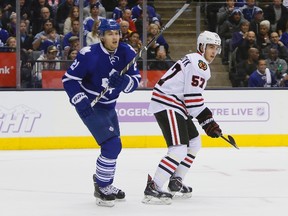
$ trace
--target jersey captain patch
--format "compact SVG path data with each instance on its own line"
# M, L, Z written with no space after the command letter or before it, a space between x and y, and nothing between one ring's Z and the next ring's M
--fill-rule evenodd
M203 70L205 70L203 71L207 70L207 65L204 61L200 60L198 62L198 67Z

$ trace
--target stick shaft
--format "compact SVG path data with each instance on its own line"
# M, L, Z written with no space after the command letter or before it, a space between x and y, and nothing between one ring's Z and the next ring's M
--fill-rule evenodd
M148 49L152 44L155 41L159 38L166 29L170 27L173 23L189 6L192 1L193 0L187 0L185 4L182 7L169 21L165 26L161 28L157 35L155 35L149 43L141 49L135 57L124 67L120 73L122 75L126 73L132 65L134 65L137 60L142 56L143 51ZM103 90L91 103L92 108L108 91L110 87L108 86L103 89Z

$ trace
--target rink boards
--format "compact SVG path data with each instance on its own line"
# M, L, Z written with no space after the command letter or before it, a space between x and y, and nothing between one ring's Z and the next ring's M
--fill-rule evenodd
M58 149L81 148L97 148L97 144L91 136L89 132L81 121L73 107L69 102L66 94L63 90L55 91L9 91L1 90L0 95L1 99L0 104L0 150L25 149ZM224 135L232 135L235 139L239 147L260 146L258 147L279 146L288 146L288 117L287 112L288 108L287 95L288 90L282 89L240 89L224 89L220 90L206 90L204 96L206 105L212 110L215 119L220 125ZM151 94L151 90L139 90L130 94L122 94L118 101L117 110L120 124L123 147L130 148L143 148L164 147L165 143L160 130L153 116L147 111ZM229 147L229 144L222 139L214 139L207 137L199 126L195 121L201 135L203 147Z

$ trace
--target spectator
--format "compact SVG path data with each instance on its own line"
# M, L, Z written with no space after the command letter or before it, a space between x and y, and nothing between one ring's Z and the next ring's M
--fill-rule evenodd
M44 53L44 51L48 49L48 47L53 46L55 46L56 47L58 51L56 56L60 58L62 53L61 54L62 49L61 51L61 45L59 39L58 41L57 33L55 28L51 28L47 30L47 36L46 40L43 41L40 46L40 50Z
M238 47L239 47L246 38L248 34L250 24L249 21L246 20L244 21L240 24L240 31L236 32L235 31L232 35L231 44L230 52L232 52Z
M20 23L20 44L21 52L20 50L21 66L21 87L24 88L31 88L33 87L32 82L32 78L31 73L33 68L34 62L34 60L32 56L33 48L32 44L33 40L33 36L29 34L28 34L25 20L21 20Z
M93 31L92 30L93 25L96 20L106 19L104 17L100 16L99 15L99 7L100 3L98 2L95 4L91 4L90 7L90 12L91 16L86 17L84 21L83 20L84 30L84 35L86 36L88 33L89 32Z
M282 35L280 36L280 40L286 47L288 50L288 20L286 23L286 28Z
M233 11L235 7L235 0L226 0L226 4L221 7L217 13L217 23L218 27L222 25L224 22L225 21L231 16L231 14Z
M106 10L101 3L102 1L101 2L98 0L89 0L89 4L85 7L84 6L83 13L83 18L85 19L90 16L91 16L91 6L97 4L99 9L99 11L98 15L101 17L106 18Z
M35 82L35 87L42 87L42 82L41 84L42 78L42 71L43 69L50 70L59 70L61 67L59 60L57 57L58 49L56 48L57 47L53 45L51 46L50 46L45 50L43 54L40 55L35 64L33 70L32 75Z
M17 16L15 12L12 12L10 16L10 20L7 24L7 30L9 34L9 36L17 37L16 36L16 24Z
M281 35L284 30L285 32L285 24L287 20L288 12L287 8L286 7L282 5L282 1L280 0L274 0L272 1L274 2L264 9L264 17L265 19L270 21L271 25L271 29L272 31L276 31ZM278 31L281 30L281 32ZM279 25L278 27L276 26Z
M47 0L47 2L51 7L54 15L56 15L57 11L57 9L64 0Z
M76 57L78 53L78 50L73 48L74 49L70 49L68 53L68 57L67 60L69 60L74 61L74 60Z
M222 24L219 28L219 36L221 37L222 41L222 51L223 49L222 56L222 64L227 65L228 65L229 50L230 44L232 38L232 34L235 32L241 31L240 30L241 21L242 22L245 20L242 18L242 14L240 10L238 9L234 9L231 14L228 20L224 21L223 26Z
M9 37L9 34L7 30L3 29L0 27L0 47L3 47L4 46L6 42Z
M33 51L33 45L32 47L33 40L33 36L29 34L28 35L26 23L24 20L21 20L20 23L20 43L21 51L27 55L31 55Z
M117 20L121 18L122 18L122 16L125 10L130 8L127 7L128 2L126 1L128 0L118 0L118 6L114 8L116 9L113 10L112 17L113 19Z
M250 22L250 26L249 30L252 31L254 31L256 35L256 38L259 34L260 30L260 22L264 20L264 16L263 11L261 8L257 9L257 7L254 11L253 17L251 21Z
M153 37L157 35L159 33L160 29L159 25L153 23L152 22L149 26L147 33L150 33L154 36ZM160 45L163 45L166 50L167 54L169 54L169 46L163 35L162 34L156 39L156 43Z
M141 14L134 23L135 23L136 31L140 34L140 38L143 38L143 29L144 19L143 14ZM145 21L146 26L145 29L148 29L149 27L149 19L148 14L146 17L145 15L146 23Z
M282 79L280 81L279 86L282 87L288 87L288 75L286 72L284 75L283 73Z
M283 0L283 7L284 5L287 9L288 7L288 0Z
M0 28L1 28L6 30L7 28L7 21L3 19L3 16L2 9L0 6Z
M19 1L20 5L20 19L25 21L26 23L27 29L27 33L30 33L30 28L31 12L30 1L28 0L21 0Z
M17 40L16 42L16 37L12 36L11 36L7 39L6 44L6 46L9 48L8 51L13 52L17 51L16 50L16 46Z
M258 61L257 68L250 76L248 80L248 87L277 87L277 82L275 78L275 74L268 69L267 67L265 59L259 59Z
M137 32L131 32L128 39L128 44L132 46L133 48L138 47L138 50L137 51L135 50L138 54L138 52L142 46L142 42L141 42L139 33Z
M16 11L16 1L14 0L7 0L3 1L4 0L0 1L0 8L2 8L3 17L3 21L6 22L8 22L9 18L12 13Z
M248 50L253 47L253 48L257 48L261 53L261 50L259 46L258 47L257 42L255 34L253 31L249 31L246 38L245 39L239 46L236 52L236 62L240 62L248 59Z
M34 0L36 1L32 1L31 7L32 13L31 11L32 17L31 23L32 27L32 35L34 35L34 36L42 30L43 22L48 19L50 19L54 20L55 13L54 15L52 7L48 4L46 0ZM54 27L56 27L55 24L54 22ZM44 10L42 9L45 8Z
M32 44L33 46L33 50L39 50L39 48L42 42L45 42L43 41L47 40L47 31L51 28L55 28L53 22L54 24L53 20L49 19L45 21L44 20L43 27L43 31L42 31L35 35L34 40ZM60 37L61 37L58 33L57 35L57 40L60 41Z
M250 22L253 18L253 16L256 10L260 10L260 8L255 5L255 0L246 0L246 4L242 7L240 9L245 19L249 21Z
M79 20L79 7L77 6L73 6L71 9L69 14L64 23L63 32L64 36L65 35L70 32L72 31L72 21L75 20Z
M129 24L129 30L133 32L137 31L135 24L131 17L132 14L130 9L125 9L123 12L122 18L117 19L116 21L119 23L122 23L120 22L124 20L127 21Z
M40 11L40 17L38 17L32 20L32 35L34 35L34 36L38 33L42 31L43 25L43 23L50 19L52 22L53 20L53 25L55 28L55 23L53 19L52 18L49 8L45 7L42 7Z
M77 50L73 48L74 49L70 49L67 55L67 59L68 61L64 63L63 67L61 67L65 70L66 70L70 67L72 63L75 59L78 53L78 50Z
M268 54L271 48L275 48L277 49L279 54L279 58L284 59L286 61L288 61L288 51L284 44L280 41L280 38L277 32L272 32L270 35L270 42L262 51L264 58L267 58L268 56Z
M81 47L80 48L80 44L79 37L75 36L72 36L70 39L69 37L70 49L77 49L75 50L79 51Z
M261 50L266 48L271 42L270 41L270 31L271 33L270 26L270 22L268 20L264 20L260 22L260 30L258 35L257 36L257 43Z
M69 39L74 36L77 36L75 37L79 38L80 30L80 23L78 19L76 19L72 21L72 30L65 35L64 36L63 40L62 45L64 52L64 56L67 56L68 52L70 48L70 44Z
M138 0L138 4L131 9L132 13L132 18L134 22L140 17L141 17L143 9L142 10L143 4L143 0ZM160 26L160 20L157 16L156 12L154 8L148 5L147 6L147 12L149 19L149 23L154 23Z
M152 60L156 58L156 48L160 45L155 41L154 41L147 50L147 59L149 60L153 59ZM147 38L147 44L151 42L150 41L155 37L150 33L148 33Z
M275 73L275 76L278 83L280 84L281 79L283 78L283 74L287 73L287 62L283 59L279 58L278 54L278 50L275 48L270 48L268 55L268 59L267 57L266 62L268 68Z
M127 43L128 43L129 36L131 32L129 29L129 23L127 21L123 20L122 20L120 24L121 37L120 41Z
M56 21L59 28L59 33L62 34L63 34L64 23L68 16L74 5L74 1L72 0L65 0L58 6L56 16Z
M26 88L31 88L33 87L32 82L32 71L34 63L34 60L32 55L33 51L33 47L32 44L33 40L33 36L29 34L28 34L25 20L21 20L20 23L20 48L21 48L20 52L21 66L20 64L21 72L21 87Z
M100 20L96 20L93 25L92 30L92 31L87 34L86 41L86 45L88 46L94 44L100 43L101 42L100 35L98 33L98 29L100 22Z
M247 60L243 60L236 65L236 70L235 74L230 74L230 78L232 85L232 87L248 87L248 80L250 76L257 68L257 63L259 59L259 51L257 48L253 48L253 47L248 50L248 58Z
M165 71L169 69L175 62L168 56L167 55L166 50L163 45L156 47L156 56L154 60L152 60L148 66L148 69L151 70L165 70Z

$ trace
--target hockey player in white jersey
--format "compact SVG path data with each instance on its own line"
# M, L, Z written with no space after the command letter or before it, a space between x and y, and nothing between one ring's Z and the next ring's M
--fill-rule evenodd
M209 137L216 138L220 137L222 132L219 126L215 121L210 110L205 104L202 94L211 75L209 65L221 51L221 40L215 32L203 31L197 39L197 52L188 54L183 59L179 60L168 70L154 87L150 104L149 111L153 113L161 129L168 148L168 152L160 161L153 178L149 175L142 202L148 204L170 204L173 197L188 198L192 196L192 187L186 186L183 182L184 177L188 171L201 147L201 140L198 132L191 118L196 118ZM169 180L168 191L163 191L163 185Z

